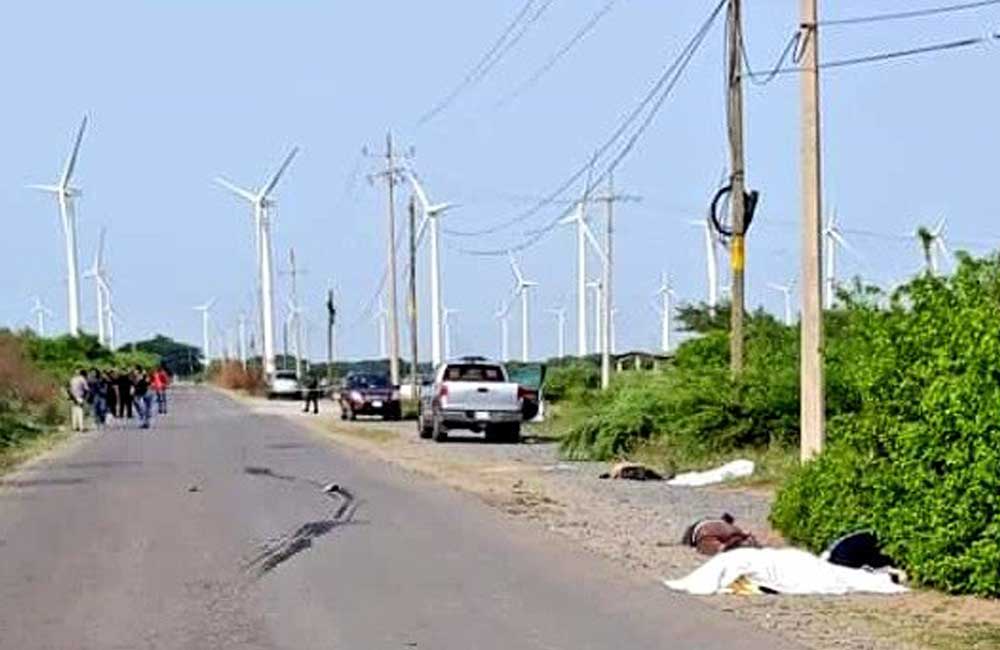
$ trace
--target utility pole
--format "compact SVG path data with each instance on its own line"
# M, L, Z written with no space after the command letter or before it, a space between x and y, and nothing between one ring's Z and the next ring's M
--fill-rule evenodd
M246 328L246 314L242 311L240 311L238 317L238 339L239 357L244 370L247 366Z
M817 0L801 0L802 45L801 92L802 124L801 158L802 168L802 296L800 406L801 445L800 454L803 461L810 460L822 451L825 435L822 296L821 169L818 49L818 21Z
M744 287L746 212L744 145L743 127L742 62L742 27L741 0L729 0L727 28L728 78L727 109L728 133L730 148L731 186L730 198L732 233L730 262L731 266L731 302L730 345L731 371L734 376L742 373L744 362L744 322L745 302Z
M389 301L388 316L389 338L389 360L391 381L393 385L398 385L400 381L399 364L400 341L398 324L396 271L395 228L394 196L397 170L393 148L391 132L386 134L386 170L384 174L386 179L388 191L387 211L388 223L387 243L388 265L388 295Z
M297 295L297 279L298 271L297 269L294 248L290 248L290 263L291 291L291 299L293 310L295 330L294 333L296 357L295 361L296 379L301 382L303 373L302 362L303 347L302 330L302 321L300 308Z
M410 331L411 359L411 400L419 399L419 385L417 377L418 359L418 327L416 271L417 260L416 223L416 198L411 194L408 207L409 217L409 281L408 304Z
M328 318L327 323L327 377L328 383L331 387L333 383L334 337L334 330L336 319L336 308L334 298L334 292L332 288L328 288L328 292L326 305Z
M610 359L611 349L611 311L613 302L612 298L613 262L613 206L615 199L613 184L613 177L609 173L608 180L608 192L605 198L606 204L606 219L602 289L602 305L601 314L602 318L601 335L601 383L602 389L607 389L610 383L611 363Z

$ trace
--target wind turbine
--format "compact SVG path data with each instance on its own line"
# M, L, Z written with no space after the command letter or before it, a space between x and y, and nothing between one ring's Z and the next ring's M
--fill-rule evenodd
M69 334L76 337L80 332L80 308L79 275L76 235L76 220L73 205L73 199L81 194L80 189L70 184L88 119L84 115L77 133L73 148L64 165L63 171L56 185L30 185L29 187L54 194L57 200L64 234L67 269L68 315Z
M826 259L825 300L827 309L832 308L836 297L837 282L836 269L836 254L838 245L849 252L854 252L853 247L847 242L839 228L837 214L835 210L823 230L823 235L826 245Z
M942 218L932 230L922 226L916 230L915 234L922 247L927 267L928 272L933 275L937 274L939 270L939 264L938 253L947 258L950 253L945 243L943 235L946 224L946 219Z
M671 347L671 332L672 300L676 294L672 287L669 276L664 272L661 276L661 283L655 295L661 297L661 350L666 353L670 351Z
M452 336L453 332L452 327L452 317L460 313L461 310L456 309L444 308L443 313L444 354L446 359L452 359L453 343Z
M204 367L206 372L211 362L210 343L210 311L217 300L213 297L202 305L194 307L195 311L200 311L202 316L202 329L203 347Z
M442 343L443 331L442 327L443 309L440 252L439 215L455 206L449 203L431 204L423 187L412 170L407 169L406 174L420 203L423 217L416 237L419 245L426 229L430 231L430 243L429 247L430 263L431 330L431 357L435 368L442 362Z
M303 345L302 338L302 334L301 309L295 301L289 299L286 306L288 313L286 324L287 331L291 333L295 357L295 364L296 378L301 381L302 377L302 349Z
M274 202L270 196L282 176L298 152L298 147L293 147L287 155L275 173L255 192L240 187L221 177L216 178L217 183L250 203L253 210L259 266L261 320L264 369L266 376L271 377L275 371L275 346L273 296L273 273L270 219L268 213Z
M707 296L709 309L713 314L718 304L719 296L718 265L718 239L709 218L699 220L693 220L688 223L703 229L706 258L706 265L708 288Z
M566 311L565 307L559 307L557 308L552 308L547 311L556 317L557 327L557 358L562 359L565 355L565 333Z
M791 294L795 283L794 280L784 285L771 282L766 283L768 287L783 294L784 306L784 324L790 327L793 323L792 305Z
M246 317L245 312L241 310L238 315L238 328L237 328L239 360L245 369L247 365Z
M38 296L34 296L34 304L31 310L32 314L35 315L37 323L37 332L39 336L44 337L46 332L45 325L45 320L46 316L52 316L52 312L46 307Z
M84 278L93 279L95 283L98 333L98 340L101 345L107 345L106 327L107 311L110 301L110 287L107 281L103 255L106 231L103 227L100 232L99 240L92 266L84 274Z
M110 300L107 309L108 342L108 348L115 351L116 345L116 325L122 323L116 311L110 303Z
M577 208L559 222L562 224L574 224L576 228L577 252L577 345L578 355L582 357L587 354L587 322L586 305L587 277L586 272L587 262L586 247L588 242L603 260L603 252L587 222L586 213L586 206L588 199L585 195L577 204Z
M530 354L529 313L529 289L538 286L537 282L530 281L525 279L514 257L510 253L509 258L510 265L516 281L514 293L519 294L521 299L522 341L522 362L528 362Z
M511 302L507 300L500 303L496 312L494 312L494 316L498 321L500 325L500 360L506 362L509 358L509 346L508 319Z
M594 307L594 352L598 354L602 351L602 310L603 298L602 283L598 280L592 280L587 283L587 287L594 293L594 297L593 301Z

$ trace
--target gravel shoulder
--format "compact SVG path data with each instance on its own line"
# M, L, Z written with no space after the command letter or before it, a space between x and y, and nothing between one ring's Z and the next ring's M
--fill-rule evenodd
M471 493L512 517L532 521L651 579L682 576L704 562L704 558L678 543L684 528L695 518L728 512L766 544L781 545L783 540L766 524L772 497L765 491L720 486L701 488L670 487L664 483L602 480L597 477L607 464L560 461L554 440L528 435L522 445L485 444L479 436L455 436L445 445L417 438L414 422L341 421L335 407L325 402L326 411L318 416L302 414L299 404L236 396L256 412L287 417L307 426L314 434L435 479L457 489ZM816 649L887 650L931 650L1000 648L1000 602L917 591L903 596L795 597L767 596L720 596L700 599L727 615L732 615Z

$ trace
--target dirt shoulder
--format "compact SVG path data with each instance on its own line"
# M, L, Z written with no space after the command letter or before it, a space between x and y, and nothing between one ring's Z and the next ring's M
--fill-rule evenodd
M549 439L528 435L523 445L484 444L478 436L455 436L447 445L419 439L413 422L385 423L378 421L343 422L327 403L327 412L317 416L303 415L298 404L237 397L258 413L292 418L328 440L414 471L476 496L509 516L530 520L620 564L648 575L650 579L683 576L705 560L678 542L684 528L695 518L728 512L767 543L780 544L780 538L766 525L771 499L766 491L729 488L679 488L656 482L607 481L596 478L607 465L598 463L569 463L558 460L556 444ZM735 616L819 650L935 650L1000 648L1000 602L917 591L903 596L796 597L768 596L719 596L701 599L727 615Z

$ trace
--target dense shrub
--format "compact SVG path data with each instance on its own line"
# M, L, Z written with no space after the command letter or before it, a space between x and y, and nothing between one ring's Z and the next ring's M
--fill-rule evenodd
M225 389L240 390L255 394L264 392L265 384L261 369L256 366L244 366L240 361L225 360L212 363L209 369L209 380Z
M887 310L854 304L854 327L864 328L864 342L855 344L868 352L865 361L849 367L850 380L859 392L861 409L830 421L828 428L829 444L822 457L800 469L780 492L772 515L773 522L790 539L817 550L838 535L861 527L873 528L888 551L920 583L953 592L1000 596L1000 327L1000 259L973 260L963 256L954 277L921 277L896 292Z
M31 361L22 337L3 330L0 334L0 461L6 451L38 436L60 420L61 413L58 388L53 378L42 371Z
M559 365L549 367L546 375L544 387L546 400L552 402L558 402L566 400L578 400L600 387L600 367L596 364L586 360L582 361L572 361Z

